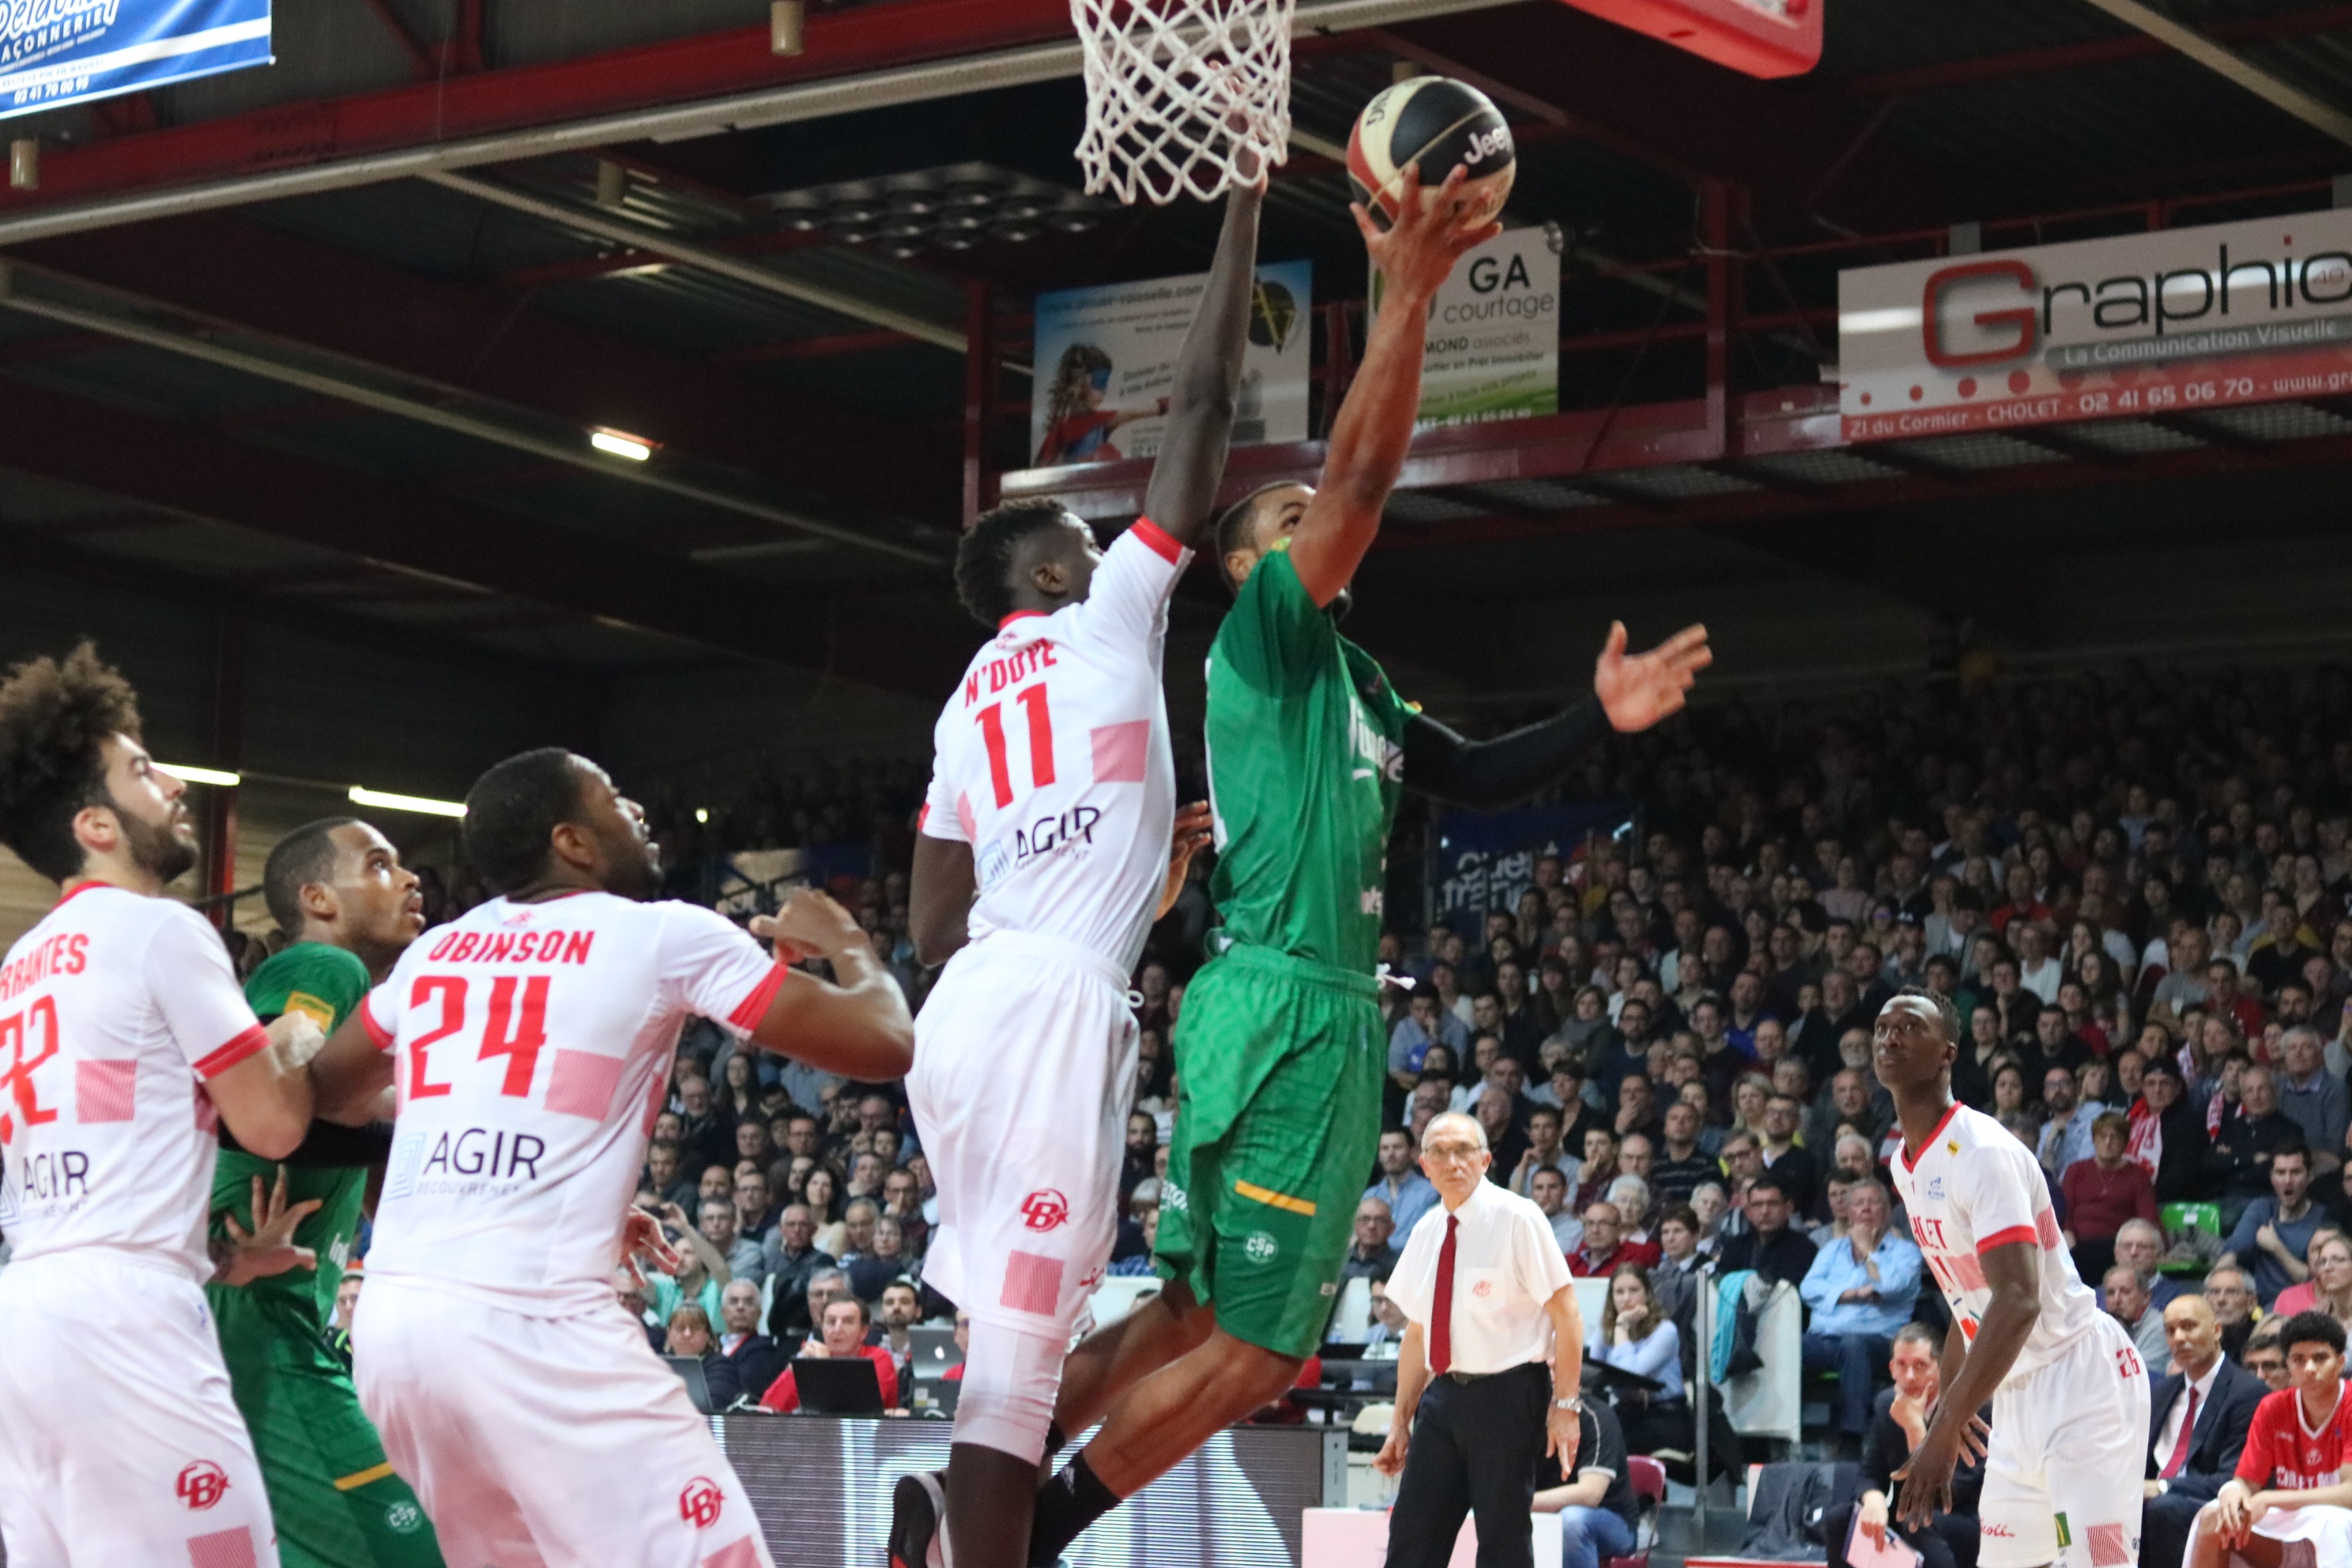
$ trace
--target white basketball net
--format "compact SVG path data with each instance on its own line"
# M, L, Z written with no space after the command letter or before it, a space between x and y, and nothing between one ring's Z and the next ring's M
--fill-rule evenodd
M1086 131L1076 151L1089 194L1113 193L1122 203L1168 204L1182 194L1211 200L1238 180L1252 180L1265 164L1286 160L1289 133L1290 33L1295 0L1072 0L1073 17L1084 49L1087 110Z

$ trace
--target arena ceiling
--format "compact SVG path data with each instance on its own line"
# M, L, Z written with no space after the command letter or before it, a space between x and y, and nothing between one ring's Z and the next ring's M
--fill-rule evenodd
M1214 239L1211 209L1125 210L1078 196L1066 0L889 0L811 7L802 55L772 53L765 5L745 0L313 0L279 8L276 66L11 122L41 142L39 188L0 193L0 559L58 574L566 679L752 660L936 696L971 646L945 572L959 523L1024 452L1033 292L1200 268ZM1559 224L1569 278L1559 416L1425 437L1370 572L1401 590L1365 640L1470 686L1511 687L1515 654L1486 636L1427 638L1421 617L1579 586L1654 589L1706 571L1852 581L1919 608L2033 630L1997 566L1953 573L1904 535L1915 517L1994 563L2078 519L2163 513L2137 545L2210 530L2177 498L2268 499L2290 542L2329 530L2328 478L2352 457L2352 407L2328 401L1852 447L1836 435L1835 268L1935 253L1969 223L1990 247L2328 206L2352 149L2086 0L1830 0L1822 67L1782 83L1746 79L1549 0L1301 0L1294 153L1271 197L1261 253L1315 261L1321 297L1361 295L1362 263L1332 153L1359 106L1404 68L1486 85L1513 120L1521 154L1512 221ZM2176 0L2154 8L2308 98L2352 110L2352 4ZM893 197L953 186L992 194L985 223L891 226ZM1087 476L1082 510L1123 521L1140 493L1133 464ZM1313 442L1237 454L1234 484L1316 468ZM865 189L875 181L875 221L848 229L803 216ZM1318 303L1318 354L1343 378L1347 310ZM598 427L651 439L644 465L590 450ZM1004 492L1072 491L1069 476L1013 476ZM1213 618L1215 589L1196 582L1188 626Z

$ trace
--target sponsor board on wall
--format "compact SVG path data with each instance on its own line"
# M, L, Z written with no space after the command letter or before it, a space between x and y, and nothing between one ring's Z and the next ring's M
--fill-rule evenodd
M1842 271L1839 345L1843 431L1848 440L1901 439L2105 417L2129 417L2352 392L2352 211L2318 212Z

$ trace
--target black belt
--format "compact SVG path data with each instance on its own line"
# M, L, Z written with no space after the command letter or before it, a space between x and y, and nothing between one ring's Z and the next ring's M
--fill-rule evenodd
M1440 1375L1454 1383L1465 1385L1525 1372L1530 1369L1548 1370L1543 1363L1528 1363L1490 1373L1475 1373L1451 1370Z

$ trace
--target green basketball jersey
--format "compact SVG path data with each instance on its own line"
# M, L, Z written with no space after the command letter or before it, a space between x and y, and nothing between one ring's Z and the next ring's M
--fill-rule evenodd
M1309 596L1286 552L1286 541L1259 562L1213 640L1207 668L1206 741L1218 858L1211 890L1230 939L1368 975L1376 964L1382 914L1386 847L1402 791L1404 730L1415 709L1396 695L1374 659L1339 634L1333 616Z
M284 1328L299 1327L312 1336L324 1335L331 1322L342 1267L349 1260L362 1216L367 1169L289 1165L286 1166L289 1202L320 1199L321 1206L300 1224L293 1240L314 1250L319 1262L315 1273L297 1268L237 1289ZM257 1016L266 1020L291 1011L306 1014L329 1033L361 1005L372 983L366 965L356 954L326 943L299 942L266 961L247 982L246 996ZM249 1233L252 1227L252 1179L261 1177L266 1194L273 1190L279 1163L225 1147L218 1154L212 1199L213 1212L229 1211Z

